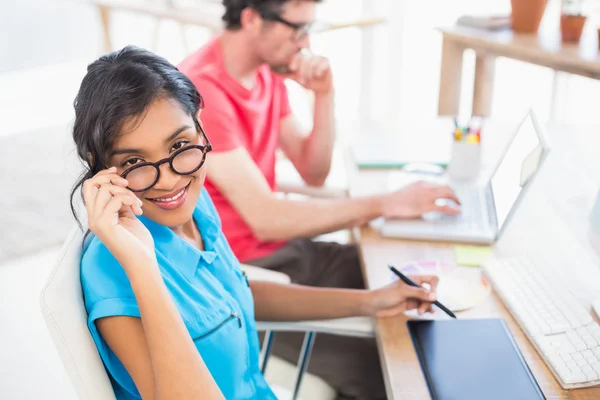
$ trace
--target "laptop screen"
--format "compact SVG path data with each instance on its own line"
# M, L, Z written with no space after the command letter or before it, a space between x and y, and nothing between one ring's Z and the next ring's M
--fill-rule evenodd
M499 231L503 227L523 187L534 174L540 165L543 147L541 143L535 126L530 115L528 115L521 124L507 148L505 154L491 179L492 192L493 192Z

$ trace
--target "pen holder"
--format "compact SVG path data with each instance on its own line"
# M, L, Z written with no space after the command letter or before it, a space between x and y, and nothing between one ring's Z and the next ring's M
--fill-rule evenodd
M481 164L481 147L480 143L471 143L464 141L453 141L452 144L450 163L448 169L448 174L452 179L461 180L465 180L476 179L479 175Z

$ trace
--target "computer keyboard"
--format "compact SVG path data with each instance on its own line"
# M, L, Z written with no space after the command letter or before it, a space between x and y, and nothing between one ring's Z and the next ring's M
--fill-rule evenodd
M563 388L567 389L596 386L600 385L600 326L586 309L576 299L566 282L553 273L553 269L548 267L553 260L542 258L520 257L511 259L493 260L486 263L484 268L496 291L552 371Z

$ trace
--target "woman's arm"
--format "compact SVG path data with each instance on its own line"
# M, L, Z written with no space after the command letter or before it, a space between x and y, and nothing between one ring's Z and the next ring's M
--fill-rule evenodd
M97 326L101 335L125 367L135 383L143 399L176 399L193 398L222 399L223 397L197 350L163 282L157 267L149 267L149 262L137 266L128 266L128 271L145 269L145 274L130 274L130 280L139 307L141 319L129 317L113 317L103 318L97 321Z
M281 284L259 281L251 281L250 284L254 298L256 319L264 321L292 321L337 318L369 314L365 309L367 291L361 290L325 288L316 288L298 285Z
M288 285L258 281L250 281L255 303L255 314L257 320L268 321L293 321L327 319L357 316L375 316L379 317L396 315L410 309L419 308L419 313L434 311L431 304L436 298L437 277L431 276L412 276L413 280L421 284L426 283L431 287L430 292L422 287L418 288L412 287L398 281L377 290L341 289L333 288L320 288L297 285Z
M142 215L141 202L127 187L127 182L116 174L116 169L112 168L101 172L84 183L83 188L89 227L104 244L117 260L127 275L134 293L140 313L140 319L128 317L108 317L97 320L97 326L101 335L128 371L143 399L224 399L222 394L203 361L164 283L155 257L154 242L150 233L134 214Z

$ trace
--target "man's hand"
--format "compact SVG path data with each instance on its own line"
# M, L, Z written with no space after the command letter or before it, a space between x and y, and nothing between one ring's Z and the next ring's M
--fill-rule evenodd
M332 73L329 61L323 57L315 55L304 49L294 57L290 63L289 68L290 72L286 77L294 80L307 89L311 90L317 94L321 94L330 93L333 89Z
M442 186L424 182L418 182L407 186L397 191L387 194L382 197L382 213L384 217L391 218L416 218L427 212L436 211L448 214L456 214L460 213L460 201L449 186ZM436 199L447 199L456 203L455 207L445 204L439 204Z

